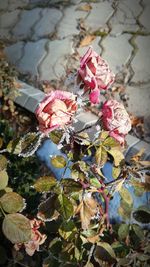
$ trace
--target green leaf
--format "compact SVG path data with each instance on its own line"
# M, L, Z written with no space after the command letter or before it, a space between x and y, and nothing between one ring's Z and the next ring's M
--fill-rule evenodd
M149 207L146 206L142 206L140 207L133 212L133 216L135 220L141 223L150 223L150 211Z
M51 159L51 161L52 165L56 168L64 168L66 165L66 160L63 156L59 155L55 156L54 155Z
M116 262L116 257L114 251L110 245L108 243L104 242L99 242L98 241L97 246L94 253L94 257L97 262L101 265L103 261L111 263L111 264Z
M90 181L91 186L98 188L102 187L101 186L101 184L97 178L91 178Z
M133 204L133 200L132 196L128 190L129 189L124 188L126 187L121 187L121 189L119 191L121 197L128 205L132 205Z
M21 138L18 138L9 142L9 144L7 146L7 151L14 154L19 154L19 156L28 157L34 154L36 150L37 150L41 143L41 141L43 137L40 132L29 132Z
M118 208L118 212L121 217L126 220L130 218L133 207L133 205L129 205L128 203L123 200L121 200L120 203L120 207Z
M5 212L10 213L15 213L22 210L25 206L25 203L23 198L18 194L14 192L7 192L9 193L6 193L0 198L0 202Z
M140 261L144 262L149 261L150 259L150 255L146 255L142 253L138 253L137 257ZM147 267L149 267L149 263L147 262ZM146 266L145 264L144 266Z
M113 137L109 137L102 143L104 144L102 145L107 147L107 149L114 148L118 149L119 151L121 148L120 143L115 139Z
M61 139L63 134L62 135L62 131L58 131L56 130L51 132L50 131L49 136L53 143L54 142L55 144L59 144L59 143Z
M71 175L72 179L76 180L80 179L81 180L87 179L86 178L89 172L89 168L85 162L83 161L79 161L75 163L71 166Z
M7 163L7 161L6 157L2 155L0 155L0 171L6 169L8 161Z
M3 171L0 171L0 190L6 189L4 188L7 187L8 183L8 175L6 171L5 170L1 170Z
M119 150L115 148L113 148L109 150L106 151L111 155L112 155L112 158L113 156L115 166L119 166L119 164L120 164L123 159L124 161L124 156L122 152Z
M110 245L109 243L103 242L98 242L97 245L104 248L110 255L112 258L116 258L114 251Z
M100 147L96 150L95 157L95 159L98 166L102 166L106 163L108 155L107 157L107 152L102 146L98 146Z
M106 139L109 135L109 131L103 131L99 134L101 135L99 136L102 141Z
M52 254L54 255L58 255L60 252L62 248L62 241L60 237L58 237L60 238L56 237L53 239L52 240L49 245L49 248Z
M86 132L82 132L80 133L75 135L74 138L75 142L81 145L89 146L91 143L89 137L89 136Z
M68 239L75 234L76 231L77 233L77 229L73 221L71 221L71 220L67 222L65 221L62 223L59 229L59 233L62 238L66 240Z
M58 197L58 195L54 193L52 193L45 201L41 202L41 203L38 207L38 212L37 217L42 220L44 221L48 221L55 220L57 219L59 215L58 210L57 212L55 205L56 207L56 201Z
M87 262L89 263L85 263L87 264L83 266L85 267L94 267L94 266L91 262Z
M50 176L45 176L41 177L35 182L34 187L35 188L37 192L48 192L55 186L57 182L55 178L56 177Z
M61 180L61 184L63 187L64 193L67 194L71 194L75 192L79 192L82 188L82 185L78 182L72 179L68 178L69 179L63 179Z
M113 178L116 179L119 177L121 170L121 169L118 165L118 167L113 166L112 173Z
M19 142L20 140L20 138L16 138L15 140L11 140L8 144L7 146L7 150L9 153L18 154L21 152L21 146Z
M131 258L122 258L118 259L118 261L119 266L123 267L121 266L127 266L125 267L131 266L131 265L133 261L133 259Z
M71 202L64 194L60 194L58 197L58 210L60 213L64 218L64 219L68 220L73 214L73 206Z
M6 215L3 221L2 228L4 235L13 243L21 243L28 242L30 239L31 241L31 227L30 222L26 217L21 214L17 213L13 213L15 214L10 214Z
M145 239L144 238L144 234L143 229L138 225L134 224L133 223L132 228L134 231L137 237L141 240Z
M127 224L121 224L118 230L118 235L120 240L122 240L126 239L127 235L128 237L129 231L129 225Z

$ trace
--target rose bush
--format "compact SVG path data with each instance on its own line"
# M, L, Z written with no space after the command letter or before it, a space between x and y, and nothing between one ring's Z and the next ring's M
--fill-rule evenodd
M10 120L6 126L2 124L4 118L0 113L0 150L0 217L1 221L0 244L0 265L9 267L20 266L64 267L69 266L80 267L111 266L149 266L150 261L149 248L149 236L146 228L150 221L149 201L148 189L149 191L148 175L144 168L150 165L148 161L139 159L141 152L132 158L131 166L126 164L122 148L114 138L123 144L125 136L131 128L130 118L122 105L115 100L107 100L103 106L99 105L97 109L89 107L90 103L98 104L101 89L107 89L113 81L114 77L107 64L90 48L81 61L80 78L84 80L85 90L89 90L89 102L79 94L78 99L71 93L59 91L50 92L39 105L36 111L40 131L34 132L27 132L24 136L19 138L17 132L16 139L12 140L15 133L13 129L9 129ZM103 117L101 121L97 116L93 123L89 116L89 122L84 125L84 119L89 113L84 112L89 109ZM79 123L70 126L77 109L77 102L81 112L81 117L77 116L76 123L79 118ZM35 154L48 168L43 167L35 157L31 158ZM144 223L144 230L140 227L140 223ZM45 134L52 132L45 139ZM92 123L94 127L90 129ZM40 233L41 223L42 228Z
M36 116L39 122L39 130L44 133L46 134L55 129L59 127L62 127L67 124L71 123L72 119L72 117L75 113L77 109L77 104L75 100L75 96L71 93L57 90L48 94L40 104L36 110Z
M131 129L131 122L129 116L127 112L122 104L115 100L109 100L105 102L102 107L102 119L104 128L109 131L109 135L117 140L120 144L124 144L124 141L125 137Z
M85 91L89 90L95 90L96 93L94 95L95 97L97 93L97 97L98 98L90 96L90 101L94 104L100 103L99 102L99 96L97 92L98 90L105 89L109 88L110 86L114 81L115 76L111 70L110 70L109 66L106 61L99 56L95 51L93 51L91 47L90 47L84 56L81 58L80 63L80 67L78 71L79 76L83 81L85 85L84 88Z

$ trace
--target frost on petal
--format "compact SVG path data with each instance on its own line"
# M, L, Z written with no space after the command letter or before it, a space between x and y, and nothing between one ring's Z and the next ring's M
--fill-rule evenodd
M59 127L61 128L62 127L66 124L70 124L72 122L72 118L76 111L77 111L77 107L76 96L69 92L57 90L53 91L45 97L43 101L41 102L36 110L36 116L39 122L39 130L44 133L47 134L51 131Z
M131 122L129 116L127 112L122 104L115 100L108 100L103 104L102 111L102 117L103 125L105 129L110 131L110 135L113 137L122 144L124 143L124 140L126 135L131 129Z

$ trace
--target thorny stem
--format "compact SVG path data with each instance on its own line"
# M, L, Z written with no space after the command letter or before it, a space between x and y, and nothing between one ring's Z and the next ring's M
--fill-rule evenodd
M81 180L79 181L83 188L84 189L88 188L89 187L89 183L85 183Z

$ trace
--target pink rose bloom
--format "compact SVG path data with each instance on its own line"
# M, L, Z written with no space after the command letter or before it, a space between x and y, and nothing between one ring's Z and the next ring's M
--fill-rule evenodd
M26 252L29 256L34 256L32 255L36 252L34 251L39 251L39 246L45 242L46 238L47 238L45 234L41 234L38 230L39 226L40 228L41 222L41 221L34 219L35 220L30 220L31 228L32 228L31 239L30 241L23 243L18 243L14 245L16 246L14 246L16 250L18 250L22 247L24 247Z
M125 137L131 129L131 122L128 114L125 109L123 105L115 100L108 100L103 104L102 111L102 118L103 124L105 129L110 131L109 133L111 137L115 138L119 143L123 145Z
M36 110L36 116L39 122L39 127L40 131L46 134L55 129L59 127L62 127L67 124L71 123L72 119L72 117L75 113L77 109L77 105L75 99L75 95L69 92L62 91L56 90L57 91L53 91L46 96L42 102L41 102Z
M79 74L81 78L84 82L85 86L84 90L86 91L90 89L90 90L97 89L101 90L102 89L107 89L114 81L115 76L111 70L110 69L106 61L99 56L95 51L93 51L91 47L90 47L86 53L81 59L80 64L80 68L78 71Z
M100 93L99 89L94 89L94 91L93 89L89 95L89 99L92 104L99 104L100 100L99 99Z

